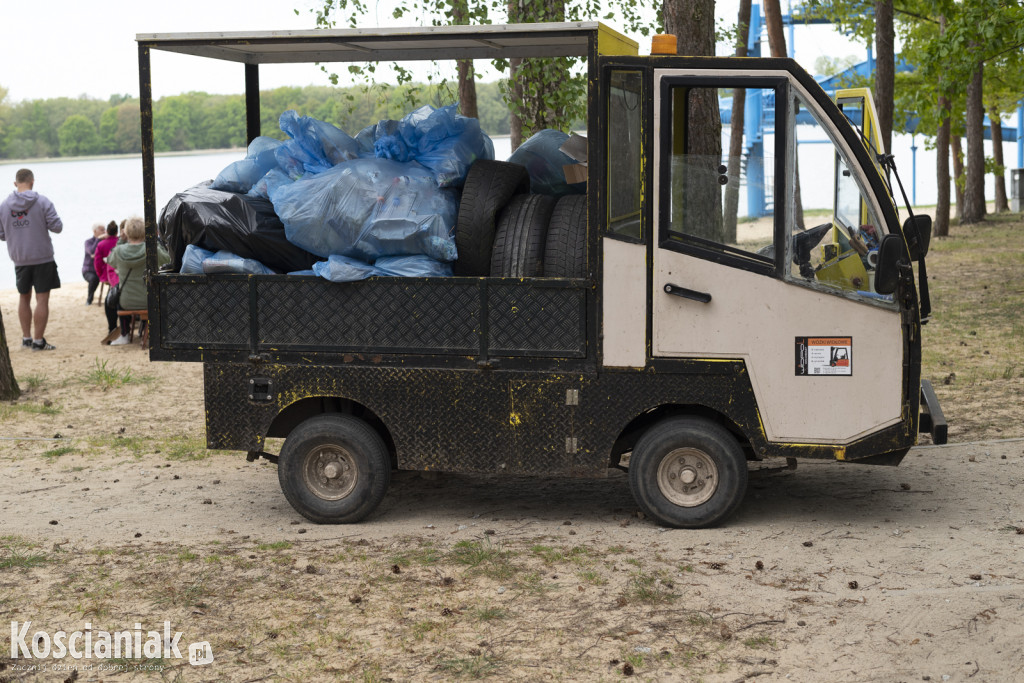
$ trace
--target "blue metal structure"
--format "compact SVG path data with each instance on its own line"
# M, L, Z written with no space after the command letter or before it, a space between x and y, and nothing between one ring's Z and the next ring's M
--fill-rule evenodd
M747 93L744 112L744 136L743 155L745 161L748 215L752 218L772 215L774 197L765 191L764 139L766 134L774 135L774 91L750 89ZM829 95L852 81L872 78L875 66L872 48L868 46L866 60L836 75L818 79L821 86ZM1021 101L1017 114L1017 127L1001 125L1003 142L1017 142L1017 168L1024 168L1024 100ZM761 33L765 26L761 5L752 3L747 50L750 57L761 57ZM794 24L799 23L832 23L825 19L795 18L790 7L790 14L781 17L788 30L787 52L791 59L794 55ZM723 125L731 120L731 97L719 101ZM916 137L912 142L912 189L916 199ZM908 120L903 127L904 132L916 134L919 119L915 117ZM914 67L900 58L896 65L896 72L912 71ZM985 139L991 139L991 124L986 113L984 121ZM815 123L809 119L800 123Z

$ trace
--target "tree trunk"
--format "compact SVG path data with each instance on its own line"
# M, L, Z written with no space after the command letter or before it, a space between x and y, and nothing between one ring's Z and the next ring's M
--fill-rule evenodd
M991 127L991 137L993 149L993 159L995 166L993 173L995 184L995 194L994 213L1004 213L1009 211L1006 191L1005 174L1005 169L1003 165L1003 145L1000 114L997 108L993 106L988 110Z
M964 186L965 182L964 173L964 162L960 135L953 135L951 138L951 152L953 171L953 175L956 204L956 217L958 222L962 222L962 218L963 206L965 201L964 194Z
M0 400L15 400L21 395L20 388L14 375L11 359L7 343L5 330L2 315L0 311Z
M566 113L563 103L552 105L571 78L568 60L559 58L529 58L525 59L510 59L510 134L513 152L521 143L525 135L547 128L559 128L570 125L564 121ZM565 18L565 0L509 0L508 7L510 23L549 22L562 22Z
M950 208L950 184L949 161L950 137L949 101L944 95L940 95L938 101L940 112L940 123L936 137L936 150L937 200L934 232L935 236L948 236L949 232Z
M736 243L739 193L739 180L743 149L743 141L746 88L735 88L733 92L730 131L730 144L728 160L728 175L730 182L725 186L724 229L725 243L732 244ZM746 57L747 51L751 11L751 0L741 0L738 15L738 25L739 33L737 37L736 57Z
M509 98L510 102L521 103L523 99L522 85L519 81L518 77L519 69L522 59L518 58L511 58L510 63L509 79L510 85ZM510 116L509 120L510 130L510 151L514 152L523 142L522 119L517 108L510 106Z
M936 145L937 163L936 167L937 183L937 201L934 225L934 235L939 236L948 236L949 232L950 210L950 187L949 164L950 130L950 100L945 96L946 88L944 79L940 78L938 85L938 106L940 114L940 122L936 136ZM945 16L939 16L940 34L945 32Z
M457 60L459 112L465 117L478 118L477 98L475 84L475 74L473 60ZM451 0L451 15L453 24L463 25L468 24L468 0Z
M721 119L716 88L701 87L694 89L689 97L686 145L687 171L673 177L674 186L672 191L682 193L687 203L687 231L715 241L724 241L722 218L722 196L718 169L722 162ZM677 37L677 54L695 56L713 56L715 49L714 24L714 0L665 0L663 7L665 30Z
M967 86L966 109L966 136L967 148L966 171L966 182L964 190L964 208L961 214L961 223L969 224L981 221L985 214L984 179L983 98L983 63L978 63Z
M876 57L875 90L874 94L878 117L878 122L883 148L882 153L888 153L891 149L894 101L894 76L895 70L893 0L875 0L875 37Z
M783 58L788 56L782 21L781 9L779 0L765 0L764 6L766 27L769 40L770 53L772 57ZM793 219L795 230L802 230L804 226L799 168L797 154L794 158L794 167L792 171L794 180L793 186L794 195L793 200L794 204ZM776 178L776 183L784 180Z

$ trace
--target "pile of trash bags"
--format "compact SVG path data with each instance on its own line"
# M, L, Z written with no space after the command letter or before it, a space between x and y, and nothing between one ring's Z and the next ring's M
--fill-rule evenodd
M381 275L404 276L451 276L451 264L457 257L454 234L461 185L475 160L494 158L493 144L475 119L456 114L456 104L436 109L427 104L398 120L383 120L362 130L354 138L332 124L288 110L280 116L280 129L290 137L283 141L261 135L250 143L245 158L226 166L212 183L201 184L175 195L160 215L160 230L171 257L171 268L184 273L310 273L341 283ZM529 138L509 160L527 167L533 192L558 195L586 190L566 183L562 166L573 161L557 148L569 137L549 129Z

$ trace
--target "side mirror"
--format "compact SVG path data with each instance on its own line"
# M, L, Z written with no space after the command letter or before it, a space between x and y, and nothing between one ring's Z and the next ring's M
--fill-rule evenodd
M906 239L910 254L912 260L919 260L927 255L929 248L932 231L932 220L930 216L924 215L916 215L907 219L903 226L903 232Z
M887 295L895 292L899 279L899 268L904 253L901 235L888 234L883 237L878 250L878 260L875 270L874 289L879 294Z

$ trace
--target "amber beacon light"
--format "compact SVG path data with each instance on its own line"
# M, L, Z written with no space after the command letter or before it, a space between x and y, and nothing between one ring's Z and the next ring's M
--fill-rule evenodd
M677 37L673 34L655 34L652 39L651 55L675 55L677 52Z

